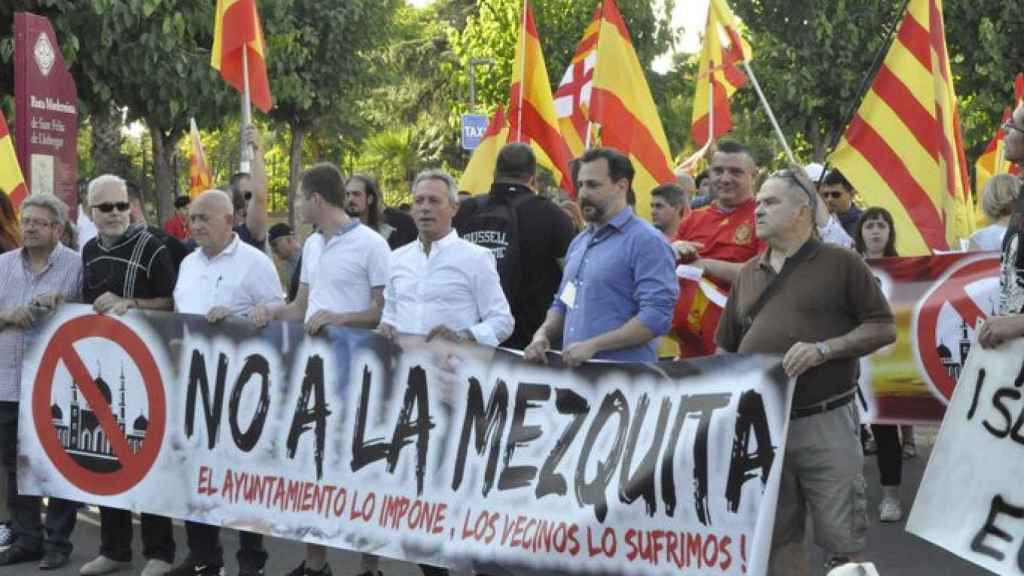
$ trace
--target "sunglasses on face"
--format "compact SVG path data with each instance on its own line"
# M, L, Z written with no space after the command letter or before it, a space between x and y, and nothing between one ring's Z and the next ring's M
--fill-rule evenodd
M125 212L129 210L130 206L129 202L109 202L105 203L97 204L92 207L103 213L112 213L115 209L120 212Z
M843 196L843 192L833 191L827 191L820 194L826 199L833 199L838 200Z

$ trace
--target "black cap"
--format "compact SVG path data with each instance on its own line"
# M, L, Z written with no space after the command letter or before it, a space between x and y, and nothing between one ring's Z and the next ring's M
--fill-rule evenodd
M293 234L291 227L285 223L277 223L270 227L268 234L268 239L269 243L273 243L276 240L285 236L288 236Z

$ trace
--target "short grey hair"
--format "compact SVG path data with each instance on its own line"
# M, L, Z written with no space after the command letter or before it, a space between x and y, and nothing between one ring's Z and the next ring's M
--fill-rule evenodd
M1013 212L1013 204L1019 193L1020 181L1017 176L1003 173L993 176L985 183L981 204L982 210L989 220L995 222L1001 218Z
M122 178L113 174L103 174L90 181L88 187L87 199L90 199L94 192L99 188L107 185L114 184L127 192L127 182Z
M431 180L442 181L447 187L449 200L453 203L458 203L458 188L454 178L442 170L438 169L428 169L418 173L413 183L412 188L413 194L420 182Z
M54 195L46 194L34 194L25 199L22 203L20 209L23 210L29 207L36 207L48 210L53 214L55 221L59 226L63 227L67 221L67 207L65 203Z

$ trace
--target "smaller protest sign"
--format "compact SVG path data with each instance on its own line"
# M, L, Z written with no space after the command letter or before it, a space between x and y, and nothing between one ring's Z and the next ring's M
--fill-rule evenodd
M1024 382L1024 338L1002 346L996 350L986 350L977 345L971 350L948 408L907 525L907 530L961 557L1002 575L1024 574L1024 458L1024 405L1022 389Z

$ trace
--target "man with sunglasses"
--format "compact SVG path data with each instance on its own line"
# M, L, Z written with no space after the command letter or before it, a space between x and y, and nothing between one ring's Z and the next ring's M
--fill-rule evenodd
M819 192L830 212L838 218L845 231L852 237L856 234L856 230L862 211L854 204L855 190L848 180L837 169L832 169L825 175Z
M241 172L232 175L229 181L228 188L234 208L234 231L242 241L266 252L267 231L269 226L267 180L259 130L251 124L243 128L243 146L247 146L252 150L251 173Z
M51 310L60 300L76 300L80 293L81 259L78 253L60 244L60 236L67 218L67 208L53 195L32 195L22 203L20 212L23 246L0 255L0 456L7 479L6 492L0 495L7 502L14 539L6 549L0 550L0 567L38 560L39 569L55 571L66 564L72 549L70 535L75 525L78 503L51 497L46 508L45 529L41 521L42 499L36 496L19 495L17 479L17 444L22 361L25 349L25 331L33 326L45 309Z
M98 177L89 183L88 196L91 216L99 234L84 246L82 256L84 269L82 290L84 303L92 304L98 314L124 314L128 309L171 310L173 290L176 282L176 270L167 247L142 224L130 224L130 204L126 182L118 176L107 174ZM132 516L131 511L100 507L100 552L96 558L82 566L80 573L85 576L104 574L128 568L131 562ZM173 563L175 551L171 519L143 513L141 517L143 554L148 560L142 576L152 576L167 572Z
M857 406L855 402L858 358L896 341L893 315L870 269L856 253L818 240L814 232L818 197L802 168L780 171L767 179L756 198L756 233L768 250L741 266L714 336L720 350L731 353L783 355L783 367L789 377L796 380L772 543L769 574L774 576L810 574L803 534L808 512L814 518L815 542L827 551L827 569L845 563L865 550L867 520Z
M1000 295L997 314L986 319L978 333L978 341L984 348L994 348L1009 340L1024 336L1024 250L1020 249L1024 241L1024 190L1021 190L1014 204L1014 211L1003 240L1000 281ZM1005 159L1010 162L1024 162L1024 104L1016 108L1010 120L1003 124Z

